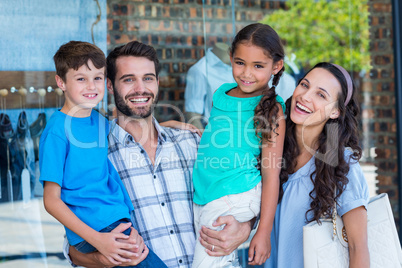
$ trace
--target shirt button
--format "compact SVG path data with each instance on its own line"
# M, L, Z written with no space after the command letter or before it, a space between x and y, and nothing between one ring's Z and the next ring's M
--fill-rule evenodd
M154 179L156 179L156 175L154 175Z
M165 203L163 202L160 204L163 206L165 206Z
M131 142L127 139L126 142L127 145Z
M172 230L170 230L170 234L173 234L175 232Z
M142 153L143 155L144 152L145 151L141 149L140 153Z
M184 262L180 259L179 262L180 263Z

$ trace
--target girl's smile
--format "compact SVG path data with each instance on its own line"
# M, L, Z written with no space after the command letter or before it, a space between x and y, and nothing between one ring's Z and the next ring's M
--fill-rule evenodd
M238 87L235 91L237 97L254 97L262 94L262 91L268 87L268 83L272 74L275 74L282 69L283 64L282 60L274 64L273 59L269 56L267 51L260 47L247 42L243 42L238 44L234 53L231 57L234 78L238 85Z

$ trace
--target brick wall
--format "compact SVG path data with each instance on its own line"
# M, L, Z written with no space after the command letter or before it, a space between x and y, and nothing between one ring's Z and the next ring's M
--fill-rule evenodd
M159 120L174 119L179 119L179 111L183 111L184 103L184 95L186 71L204 55L204 45L210 47L216 42L223 42L230 44L233 35L232 20L232 0L206 0L203 13L202 0L107 0L108 36L108 50L132 40L137 40L152 45L157 50L162 66L160 77L160 99L159 104L164 107L157 110L156 115ZM236 32L247 24L261 20L264 16L273 10L283 7L283 2L266 0L236 0L235 16L236 24ZM205 15L205 26L202 20ZM169 108L171 105L178 108Z
M399 220L398 208L398 202L397 151L397 138L395 97L394 72L394 63L392 27L392 7L391 0L368 0L370 16L369 20L370 26L370 46L371 62L372 68L370 72L370 80L371 86L366 88L363 93L363 97L366 101L363 106L364 111L363 115L366 120L370 120L367 131L371 133L376 155L374 163L377 168L377 172L378 188L379 192L387 192L390 198L395 217Z

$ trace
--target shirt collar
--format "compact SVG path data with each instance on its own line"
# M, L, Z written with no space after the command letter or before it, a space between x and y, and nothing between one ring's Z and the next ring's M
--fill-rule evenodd
M132 136L127 132L120 126L117 123L117 119L113 119L111 124L110 127L110 132L117 140L119 142L122 144L127 144L127 140L132 142L137 143ZM153 123L157 131L158 135L158 140L164 142L165 142L168 136L166 132L162 126L160 126L156 119L152 116Z

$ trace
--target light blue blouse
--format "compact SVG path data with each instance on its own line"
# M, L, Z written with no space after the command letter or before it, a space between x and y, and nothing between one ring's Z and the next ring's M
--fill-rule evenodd
M303 226L307 224L305 214L310 207L311 199L309 195L313 188L313 184L310 178L310 174L315 170L315 157L312 157L308 163L293 174L289 176L289 180L284 185L284 195L282 201L277 207L271 239L271 256L265 264L264 268L303 268ZM362 206L367 207L369 197L368 186L359 163L351 159L350 162L350 169L347 175L349 182L339 199L339 205L336 210L340 216L353 209ZM349 159L350 151L345 151L345 159Z

